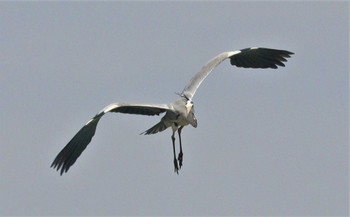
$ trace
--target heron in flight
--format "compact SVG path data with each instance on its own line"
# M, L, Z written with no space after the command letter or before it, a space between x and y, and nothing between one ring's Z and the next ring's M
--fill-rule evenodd
M284 63L293 53L289 51L265 48L252 47L240 50L223 52L219 54L212 59L195 74L176 100L168 104L154 104L132 103L123 103L119 102L110 104L104 108L85 124L61 151L54 160L51 166L57 170L60 170L60 175L68 171L88 145L95 133L97 125L102 116L109 112L144 115L154 116L165 112L165 114L158 123L141 134L147 135L161 132L170 127L172 131L171 137L173 149L173 159L174 169L177 174L183 163L183 154L181 136L181 132L184 126L191 125L196 128L197 126L197 119L194 113L194 105L192 100L196 91L200 85L213 69L226 59L230 59L231 65L246 68L271 68L275 69L279 66L284 67ZM178 156L176 156L175 141L175 133L178 132L179 144L180 147Z

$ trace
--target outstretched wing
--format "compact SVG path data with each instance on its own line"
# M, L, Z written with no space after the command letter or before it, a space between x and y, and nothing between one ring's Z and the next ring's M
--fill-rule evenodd
M63 173L68 171L70 167L74 164L77 159L85 149L90 142L95 133L97 125L101 117L105 114L109 112L115 112L131 114L148 115L158 115L170 109L167 104L143 104L121 103L114 103L107 106L97 114L80 129L77 133L70 141L61 151L56 157L51 166L57 170L61 170L60 172L61 176Z
M183 90L182 94L189 99L192 99L197 89L205 78L206 78L213 69L226 59L230 58L231 65L234 65L238 67L251 68L273 68L275 69L279 66L286 66L282 63L287 61L286 58L288 58L294 53L284 50L280 50L265 48L260 48L254 47L252 48L248 48L236 51L230 51L222 53L218 55L211 60L198 72L192 78L188 84Z

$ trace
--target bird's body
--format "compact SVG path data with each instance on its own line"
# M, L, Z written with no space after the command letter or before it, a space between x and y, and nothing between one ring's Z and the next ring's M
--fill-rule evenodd
M209 75L211 71L225 59L230 58L231 64L238 67L251 68L277 68L277 66L284 66L283 62L293 53L288 51L253 47L235 51L224 52L218 55L211 60L197 73L193 76L180 95L180 97L171 103L167 104L151 104L129 103L114 103L107 106L98 113L90 120L85 124L56 157L51 166L58 170L61 169L61 175L69 169L75 162L80 155L90 142L95 133L97 125L102 116L109 112L146 115L158 115L165 112L159 123L142 133L146 135L160 132L170 127L172 128L172 139L174 159L174 167L176 173L181 168L183 159L182 143L181 138L181 131L184 126L191 125L197 128L197 120L194 113L194 107L192 99L197 89L205 78ZM178 157L176 157L175 142L175 133L178 132L180 147L180 151Z

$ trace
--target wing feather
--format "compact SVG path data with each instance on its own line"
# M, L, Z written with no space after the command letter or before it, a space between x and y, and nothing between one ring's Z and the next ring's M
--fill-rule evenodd
M115 112L131 114L148 115L158 115L170 109L168 105L164 104L147 104L125 103L114 103L107 106L102 110L82 127L76 134L60 152L56 157L50 167L56 168L57 172L59 169L61 175L65 172L67 172L71 166L75 163L78 158L86 148L92 139L95 134L97 125L99 121L103 115L109 112Z
M229 57L231 65L239 67L248 68L271 68L275 69L279 66L283 67L285 66L283 62L286 62L287 60L293 53L289 51L266 48L260 48L254 47L252 48L246 48L241 50L235 51L224 52L218 55L211 60L198 72L194 75L188 84L183 90L182 94L189 99L192 99L196 91L202 82L212 71L216 67L222 62Z

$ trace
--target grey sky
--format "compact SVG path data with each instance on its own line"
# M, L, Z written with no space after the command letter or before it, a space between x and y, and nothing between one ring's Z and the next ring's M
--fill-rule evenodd
M178 3L154 2L141 3L113 2L96 3L74 2L0 2L0 59L1 141L0 164L0 215L261 215L323 215L332 216L349 214L349 160L348 156L349 88L349 2L238 2L182 2ZM107 114L100 122L92 142L68 173L60 177L59 173L49 167L55 156L84 124L104 106L116 101L163 103L171 102L198 70L210 59L220 52L244 48L258 46L289 50L295 53L284 68L276 70L250 70L231 67L228 61L219 66L201 85L194 99L199 128L186 127L183 131L184 165L178 176L173 171L170 130L151 136L138 135L159 121L160 117L153 117L117 114Z

